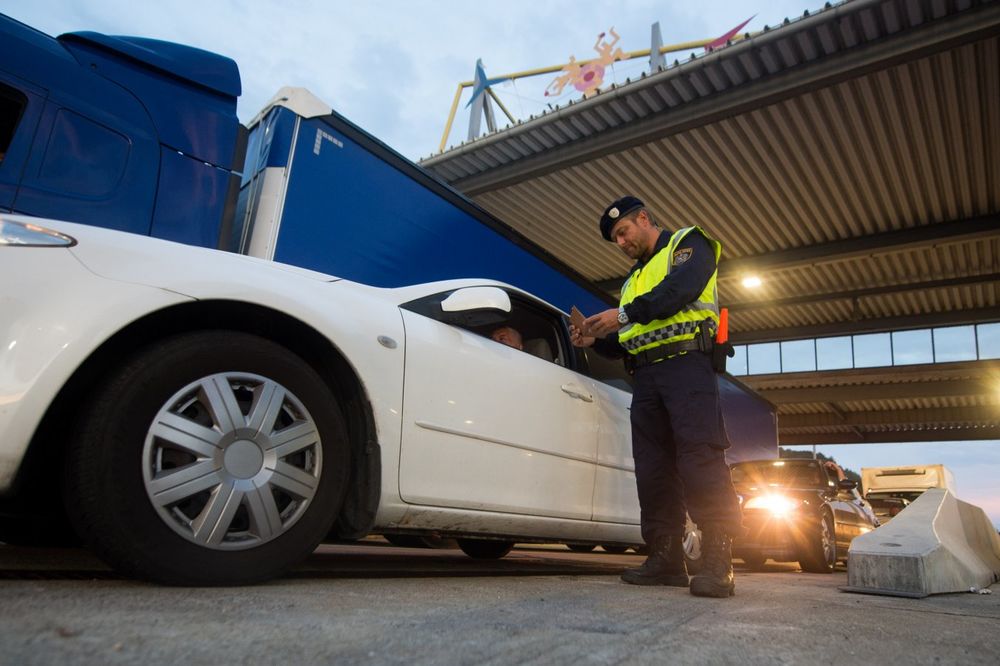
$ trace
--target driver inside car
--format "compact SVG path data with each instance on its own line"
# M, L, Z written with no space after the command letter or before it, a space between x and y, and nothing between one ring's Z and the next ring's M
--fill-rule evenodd
M524 348L522 334L511 326L501 326L492 331L490 338L495 341L523 351Z

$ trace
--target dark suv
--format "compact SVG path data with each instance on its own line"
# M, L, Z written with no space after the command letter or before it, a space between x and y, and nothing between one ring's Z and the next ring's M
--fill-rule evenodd
M780 561L798 561L803 571L815 573L831 573L839 560L845 560L852 539L876 528L879 522L870 506L857 491L857 482L846 479L840 479L814 459L785 459L740 462L732 465L732 478L742 505L744 523L748 530L748 535L734 541L734 556L743 560L750 569L760 569L768 558Z

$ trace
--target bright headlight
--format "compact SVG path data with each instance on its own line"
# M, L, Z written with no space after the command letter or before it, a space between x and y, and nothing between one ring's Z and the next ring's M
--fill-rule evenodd
M76 244L75 239L62 233L33 224L0 218L0 246L58 247L69 247Z
M765 510L777 517L782 517L796 510L799 506L801 502L782 495L763 495L749 499L744 506L746 509L754 509Z

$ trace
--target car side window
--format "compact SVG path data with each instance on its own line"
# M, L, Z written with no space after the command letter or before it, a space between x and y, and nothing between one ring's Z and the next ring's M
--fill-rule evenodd
M569 365L568 361L571 347L560 320L562 315L515 292L508 292L511 302L511 313L501 321L482 325L464 325L460 327L487 338L492 338L492 334L500 327L511 327L520 335L523 352L564 367ZM402 305L401 307L415 313L440 321L445 322L441 302L456 290L451 290L418 299Z
M4 84L0 84L0 163L2 163L12 141L28 100L24 94Z

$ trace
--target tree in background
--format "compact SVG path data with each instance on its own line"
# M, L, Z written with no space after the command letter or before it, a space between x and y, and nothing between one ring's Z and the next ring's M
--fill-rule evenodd
M779 447L779 458L801 458L810 459L814 457L811 451L798 451ZM861 479L860 474L851 469L841 466L847 478L856 481L860 487ZM836 463L835 459L822 453L817 452L815 458L822 463L828 461Z

